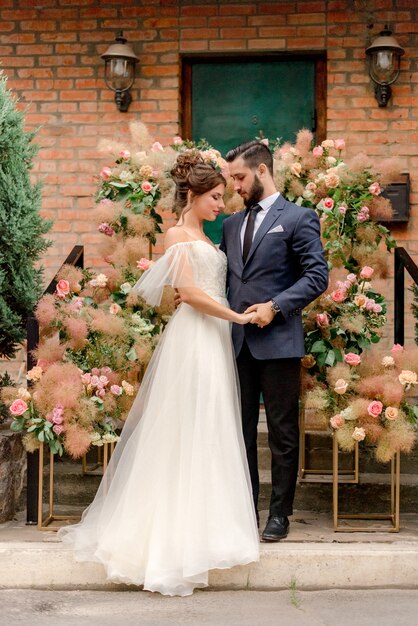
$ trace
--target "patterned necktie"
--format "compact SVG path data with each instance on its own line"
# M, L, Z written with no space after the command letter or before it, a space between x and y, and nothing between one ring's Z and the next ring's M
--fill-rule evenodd
M245 263L249 253L252 244L253 238L255 221L257 214L262 208L260 205L256 204L248 210L248 217L244 235L243 246L243 262Z

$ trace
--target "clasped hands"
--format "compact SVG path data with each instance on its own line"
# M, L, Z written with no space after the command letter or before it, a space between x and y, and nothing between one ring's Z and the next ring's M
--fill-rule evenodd
M256 324L260 329L267 325L271 323L271 322L275 316L275 314L271 308L271 300L270 302L254 304L247 308L244 312L244 314L254 313L250 321L251 324Z

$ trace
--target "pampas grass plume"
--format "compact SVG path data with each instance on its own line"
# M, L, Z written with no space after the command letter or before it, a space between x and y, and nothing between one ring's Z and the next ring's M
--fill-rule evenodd
M63 265L57 275L57 280L63 279L68 281L70 285L70 290L73 291L76 287L83 279L83 273L81 269L71 265L65 264L67 265Z
M340 448L346 452L350 452L354 450L355 446L355 441L352 436L353 431L353 427L349 424L343 426L343 427L334 431L336 437Z
M54 321L57 316L57 312L55 308L55 297L51 294L46 294L40 299L36 308L35 315L38 321L41 326L48 326Z
M76 459L80 458L87 452L91 445L90 433L76 424L71 424L66 427L64 438L64 444L66 452L73 458Z
M336 365L327 369L327 379L331 387L334 387L338 379L343 379L349 382L351 377L349 364L344 363L337 363Z
M39 343L37 348L33 352L34 358L37 360L41 360L46 363L51 364L61 360L66 349L66 344L60 344L58 336L54 336L56 337L47 338L43 340Z
M301 156L305 156L310 151L313 141L313 134L309 129L303 128L297 133L295 147L299 152Z
M64 325L66 329L70 336L69 343L70 347L75 350L81 350L85 346L87 339L88 331L88 327L86 321L81 318L69 317L64 320Z
M123 318L118 316L109 314L100 309L91 309L90 314L91 318L90 327L97 332L101 332L106 335L123 336L127 334L127 330Z
M36 386L36 403L41 413L45 415L54 408L55 405L60 404L64 405L64 415L66 418L66 409L74 409L78 406L79 398L82 392L83 387L78 368L72 363L54 363L48 369Z

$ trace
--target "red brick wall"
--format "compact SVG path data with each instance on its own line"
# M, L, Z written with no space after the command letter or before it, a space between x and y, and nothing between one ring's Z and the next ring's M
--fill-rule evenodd
M418 253L418 41L418 10L416 0L300 0L296 1L126 0L0 0L0 56L11 88L19 98L21 107L26 110L28 128L41 126L38 138L41 149L37 158L36 173L44 183L43 212L54 220L53 245L45 260L50 277L73 245L82 242L86 247L88 264L98 264L94 249L99 237L90 218L98 172L104 162L97 150L98 137L120 138L126 134L129 121L140 118L163 143L180 131L180 53L326 50L328 58L327 115L328 137L346 137L349 155L363 150L377 158L397 155L412 178L412 216L408 224L393 231L400 245L404 245L416 257ZM399 42L405 49L400 78L393 88L393 99L387 108L378 108L367 72L364 51L386 22L390 25ZM128 113L119 113L103 80L103 63L99 56L113 40L121 28L140 60L136 81L132 92L133 100Z

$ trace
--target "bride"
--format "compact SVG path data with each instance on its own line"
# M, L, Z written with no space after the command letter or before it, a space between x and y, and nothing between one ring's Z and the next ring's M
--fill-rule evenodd
M241 426L238 386L230 334L230 322L247 324L254 314L238 314L230 309L225 298L226 258L203 234L203 220L213 221L224 206L225 179L212 165L204 162L199 153L192 151L180 154L171 173L176 183L176 205L182 210L179 222L167 231L165 239L165 254L143 275L134 288L152 307L159 304L165 284L179 289L182 303L171 318L155 351L93 503L85 510L80 524L60 529L59 537L71 544L77 560L98 561L104 565L108 580L144 586L144 590L155 591L168 595L190 595L195 587L207 587L209 570L245 564L259 559L259 540Z

